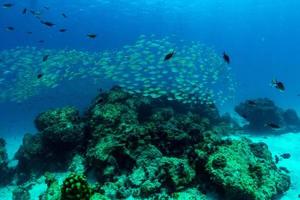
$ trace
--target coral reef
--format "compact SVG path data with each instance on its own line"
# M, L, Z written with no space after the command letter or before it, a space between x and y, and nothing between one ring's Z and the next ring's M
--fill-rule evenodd
M73 152L78 152L84 140L84 130L83 125L80 120L78 111L70 107L65 108L51 110L40 114L35 121L36 126L39 131L37 134L25 134L22 145L16 154L15 157L19 162L17 169L18 173L18 182L22 183L30 178L32 174L41 175L46 171L61 170L67 168L67 164L72 158Z
M261 143L254 144L247 140L242 140L238 141L232 141L228 144L219 146L218 150L209 156L208 161L206 165L206 169L210 175L212 181L222 189L226 195L227 199L253 199L257 200L266 199L273 199L277 194L288 190L290 183L289 177L287 175L280 173L280 170L275 165L272 160L272 157L265 144Z
M91 189L89 185L85 176L73 173L72 172L64 181L61 190L61 200L89 200L91 196Z
M244 128L251 131L269 131L267 132L273 131L277 133L286 132L298 132L300 129L300 120L295 110L289 109L285 110L276 106L274 102L267 98L257 98L259 99L247 100L239 104L235 108L235 110L238 114L249 122ZM279 126L279 129L273 129L267 125L269 123L275 124Z
M12 179L13 169L10 169L8 166L8 158L5 146L6 144L5 140L2 138L0 138L0 186L8 184Z
M197 199L204 200L206 192L214 189L226 199L245 199L256 200L261 199L270 200L275 196L284 192L289 188L290 182L289 177L281 172L276 166L266 145L262 143L253 143L247 140L235 140L223 139L222 134L233 132L228 116L222 117L214 105L202 104L185 104L179 101L169 101L166 97L152 98L137 94L131 94L119 87L114 87L109 91L98 95L94 100L83 116L79 116L77 111L73 108L68 107L60 109L51 110L38 116L35 123L39 131L35 136L28 134L24 136L23 144L15 157L19 160L17 176L22 178L22 174L31 174L25 181L32 176L59 169L69 170L72 174L61 184L48 174L46 180L49 189L40 198L44 200L85 199L125 199L131 197L138 199ZM89 184L84 176L93 178L94 185Z

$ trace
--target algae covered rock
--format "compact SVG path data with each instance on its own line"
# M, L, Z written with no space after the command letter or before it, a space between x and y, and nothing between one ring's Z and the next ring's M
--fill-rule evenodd
M82 125L80 121L79 112L75 108L71 107L64 107L66 108L55 109L42 113L36 118L35 123L37 128L41 133L43 138L43 142L49 145L57 145L65 147L63 148L68 148L73 147L77 145L83 141L84 133Z
M239 104L235 107L235 111L250 123L243 128L253 131L265 131L278 133L289 132L298 132L300 129L300 119L297 114L295 110L291 109L285 110L279 107L271 100L267 98L257 98L259 99L248 100ZM281 128L278 130L273 130L268 126L265 125L269 123L277 124Z
M271 152L267 151L266 146L257 145L261 148L245 139L240 141L232 141L231 144L219 146L218 150L209 156L208 161L206 165L206 169L212 181L222 189L227 199L247 199L252 200L271 199L278 194L282 193L288 189L290 185L290 180L288 176L281 173L272 160ZM258 151L259 148L261 152Z
M28 189L24 187L20 186L16 187L13 191L13 195L12 199L15 200L30 200L30 195Z
M49 173L45 173L45 182L47 185L47 189L45 193L40 196L40 200L61 200L61 187L58 182L55 178L53 174Z
M195 177L195 170L190 166L188 161L187 159L183 159L171 157L163 157L160 162L160 167L161 167L165 174L162 176L166 177L166 181L169 182L170 187L174 187L175 190L181 189L185 186L192 182Z
M6 150L6 143L4 139L2 138L0 138L0 186L8 184L12 179L13 170L8 167L8 156Z

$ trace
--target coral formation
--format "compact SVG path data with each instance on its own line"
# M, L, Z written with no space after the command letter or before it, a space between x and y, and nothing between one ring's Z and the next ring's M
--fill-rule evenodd
M238 141L231 141L231 143L219 146L218 150L209 156L208 161L206 165L206 169L210 175L212 181L217 185L221 187L226 195L227 199L252 199L256 200L267 199L273 199L277 194L287 190L290 185L290 180L288 176L281 173L279 169L275 165L272 160L272 157L265 144L254 144L247 140L242 140Z
M0 138L0 186L8 184L12 179L13 169L10 169L8 166L8 157L5 146L6 146L6 143L4 139L2 138Z
M39 131L37 134L25 134L22 145L16 154L15 157L19 162L17 169L18 172L19 182L25 181L29 179L32 173L40 175L47 171L59 170L67 168L66 164L72 159L74 150L79 150L84 140L84 130L83 125L80 120L78 111L70 107L64 107L66 108L52 110L42 113L36 118L35 122L36 126Z
M81 174L79 174L71 173L64 181L61 190L61 200L89 200L91 196L91 189L89 185L85 176Z
M290 182L289 177L281 172L276 166L266 145L262 143L253 143L247 140L237 140L223 139L221 134L233 132L228 116L222 117L214 105L202 104L185 104L179 101L170 101L165 97L156 98L146 97L140 94L131 94L119 87L114 88L97 96L84 115L80 117L74 108L67 107L53 110L43 113L37 117L36 122L39 132L34 135L25 134L22 146L19 150L16 157L19 161L17 177L24 173L41 174L49 170L65 169L73 172L61 185L49 175L47 179L48 191L41 197L48 200L81 199L125 199L131 197L138 199L205 199L204 193L213 188L226 199L245 199L256 200L261 199L270 200L276 195L283 193L289 188ZM82 174L92 178L97 182L94 186L90 185ZM69 147L57 152L58 147ZM73 133L77 138L68 135Z
M241 103L235 107L235 111L241 116L249 122L244 128L248 130L255 131L267 131L269 132L273 130L272 127L267 126L268 123L272 123L278 125L281 129L275 130L277 133L282 132L296 132L300 130L300 120L297 114L294 110L290 109L285 110L276 106L274 102L267 98L261 98L257 99L249 100Z

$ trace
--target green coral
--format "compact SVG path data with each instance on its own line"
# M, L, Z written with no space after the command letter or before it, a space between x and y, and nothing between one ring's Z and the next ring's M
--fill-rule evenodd
M46 192L40 196L40 200L61 200L61 192L60 188L61 188L58 182L54 176L53 174L47 172L46 174L45 172L45 182L47 185L48 186Z
M93 115L93 119L97 124L97 122L101 122L107 125L113 125L120 121L119 120L121 115L121 114L124 110L124 106L120 104L107 104L103 105L96 105L92 111Z
M61 190L61 200L89 200L92 194L91 188L90 187L85 176L81 174L79 174L71 173L64 181Z
M187 159L183 159L172 157L163 157L160 162L160 166L163 170L165 174L164 176L169 178L170 184L176 188L177 190L180 189L184 188L187 184L191 183L195 177L195 170L192 168L190 166Z
M240 141L232 141L232 144L226 145L221 145L216 152L209 156L206 168L213 182L219 185L224 189L227 198L232 199L252 199L254 200L271 199L276 195L281 193L289 188L290 182L289 177L281 173L276 167L272 160L271 153L260 153L261 157L257 157L258 151L252 152L251 145L253 148L253 144L249 141L244 139Z

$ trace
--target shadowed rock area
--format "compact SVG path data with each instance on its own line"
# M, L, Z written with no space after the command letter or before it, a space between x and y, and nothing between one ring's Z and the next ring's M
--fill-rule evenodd
M251 131L270 132L276 133L293 132L300 132L300 120L295 110L291 109L285 110L276 106L274 102L267 98L257 98L259 99L247 100L239 104L235 107L235 111L242 117L250 123L246 125L245 124L244 128ZM275 128L267 125L271 123L279 126Z

